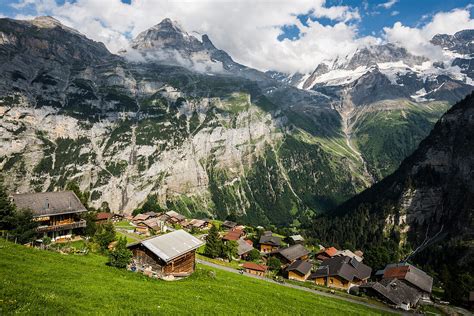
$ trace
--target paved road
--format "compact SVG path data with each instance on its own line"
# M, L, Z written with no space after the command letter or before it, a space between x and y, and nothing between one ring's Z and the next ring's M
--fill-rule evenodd
M397 310L392 309L388 307L379 306L364 302L344 297L313 289L288 283L280 283L268 278L246 273L244 272L244 276L262 280L268 282L283 286L300 290L312 293L318 295L335 299L340 299L352 303L366 306L367 307L378 310L403 315L403 313ZM233 273L240 274L239 271L233 268L223 266L206 261L205 260L197 259L197 263L218 269L227 271Z

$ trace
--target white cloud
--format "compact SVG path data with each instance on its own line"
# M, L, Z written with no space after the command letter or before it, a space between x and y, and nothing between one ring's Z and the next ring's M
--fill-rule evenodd
M431 44L430 41L435 34L453 34L461 30L474 28L474 19L471 19L470 12L466 9L456 9L449 12L442 12L435 14L429 22L418 28L414 28L403 25L401 22L396 22L391 28L387 27L384 28L385 36L386 40L396 43L406 48L413 53L420 55L424 55L436 59L443 59L443 55L440 48Z
M217 47L226 51L238 62L262 70L272 69L287 72L310 72L322 61L351 53L359 46L387 40L397 42L418 54L436 55L436 48L429 44L429 39L436 33L453 33L461 29L474 27L466 9L436 14L430 22L419 28L412 28L397 22L390 28L384 28L385 34L382 39L371 36L360 37L358 33L358 23L361 18L358 9L342 5L328 5L325 0L300 0L296 1L280 0L173 0L133 0L130 5L123 3L119 0L85 0L67 1L59 6L55 0L19 0L16 5L23 9L27 7L36 11L38 15L52 15L66 25L76 29L90 38L103 42L113 53L127 46L131 38L167 17L179 21L188 32L196 31L200 34L207 34ZM301 31L299 40L278 40L283 25L296 25ZM324 25L309 18L306 26L297 19L297 14L310 14L314 19L327 18L333 21L332 25ZM395 4L395 0L383 3L383 7L389 8Z
M397 0L390 0L384 3L379 4L377 7L382 7L386 9L390 9L393 6L399 1Z
M390 15L392 16L396 16L400 14L400 12L398 11L392 11Z
M104 42L112 52L116 52L127 45L130 36L134 37L140 32L158 23L166 17L179 21L188 32L194 31L208 35L217 47L225 50L239 62L262 70L273 69L290 72L297 71L310 72L320 60L334 57L336 54L349 52L356 44L357 30L353 23L361 19L357 9L342 5L328 5L325 0L300 0L296 1L278 0L263 0L259 1L249 0L179 0L175 1L163 0L135 0L129 5L117 0L80 0L59 5L53 0L21 0L17 6L35 8L39 15L52 15L66 25L77 29L82 33L95 40ZM303 34L298 41L285 40L280 42L277 38L283 25L297 25ZM306 27L297 19L297 15L309 13L315 18L329 18L336 24L324 26L317 22L310 22Z

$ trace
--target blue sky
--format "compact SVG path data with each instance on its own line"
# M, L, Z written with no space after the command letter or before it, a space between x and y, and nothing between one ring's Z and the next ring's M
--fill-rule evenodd
M286 72L310 72L321 62L347 55L359 47L385 42L392 42L405 47L411 52L418 55L435 54L429 42L433 35L440 33L453 34L461 29L474 28L474 7L471 0L205 0L0 0L0 16L25 19L40 15L51 15L66 25L76 29L90 38L104 43L110 51L115 52L128 46L131 38L167 17L177 21L191 34L208 34L216 46L228 52L236 61L261 70L271 69Z
M430 20L430 17L439 12L446 12L458 8L468 8L473 16L474 14L474 6L472 0L399 0L389 7L384 7L383 4L391 5L389 0L328 0L325 5L341 5L353 7L358 9L362 20L353 22L357 24L359 36L375 35L376 36L380 35L384 27L390 27L396 22L400 22L405 25L412 27L419 27ZM299 39L300 32L296 25L287 25L282 27L282 33L279 37L280 41L285 38L292 39ZM305 24L308 19L319 22L324 25L333 25L338 22L327 18L312 18L310 13L297 15L301 22Z

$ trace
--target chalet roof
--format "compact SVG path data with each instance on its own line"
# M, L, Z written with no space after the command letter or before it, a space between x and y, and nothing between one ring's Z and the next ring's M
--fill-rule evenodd
M145 221L141 222L143 223L150 228L154 229L159 228L161 229L163 222L160 220L156 218L150 218Z
M275 246L280 246L281 244L281 238L276 236L268 235L262 235L260 238L259 243L261 244L265 244Z
M298 259L309 254L311 252L308 250L303 246L299 244L297 244L286 248L280 249L278 252L281 256L285 258L286 260L291 261Z
M242 238L241 238L237 240L238 246L237 252L239 256L243 255L249 252L255 248L251 245L247 243L247 241Z
M159 215L159 214L152 211L150 211L143 214L148 215L151 217L155 217Z
M188 223L194 227L198 228L203 226L207 223L206 222L205 220L193 219Z
M144 240L129 245L126 247L133 247L140 244L147 248L161 259L167 263L180 256L196 249L203 245L205 243L183 230L176 230L176 231Z
M150 216L146 214L137 214L134 218L133 216L133 221L143 221L147 220Z
M238 229L233 229L226 233L223 238L225 240L229 240L236 241L243 235L243 231Z
M186 219L186 217L174 211L169 211L165 213L167 214L166 215L170 216L169 217L177 219L178 221L182 221Z
M354 258L360 262L364 261L363 260L363 258L355 254L355 253L350 250L346 249L347 250L338 250L334 256L347 256L351 258Z
M410 264L406 263L400 263L398 264L391 264L386 267L384 271L383 278L385 279L396 278L407 282L425 292L431 293L433 281L433 278L420 269Z
M96 215L96 220L107 220L111 218L112 218L113 214L111 213L101 212L97 214Z
M421 293L419 291L403 282L393 278L391 279L385 279L379 282L371 282L364 284L359 287L362 289L371 289L376 292L395 305L405 304L409 304L412 306L416 305L421 297Z
M300 241L304 241L304 238L300 235L295 235L288 237L295 242Z
M355 278L361 280L367 279L370 277L372 269L368 266L360 262L355 259L345 256L335 256L337 257L330 258L323 261L320 266L310 277L311 280L318 277L337 276L343 278L348 281L351 281Z
M228 221L224 221L222 224L222 226L229 228L232 228L238 225L237 224L236 222Z
M242 266L243 268L253 270L264 272L266 272L268 268L268 267L264 265L260 265L252 262L245 262Z
M285 270L290 271L292 271L297 272L302 275L305 275L310 272L312 268L312 264L308 261L304 260L296 260Z
M328 248L324 250L319 253L318 252L318 256L320 254L324 254L328 256L328 257L332 257L335 256L338 251L335 247L332 247Z
M77 213L86 212L87 210L80 201L73 191L62 191L58 192L29 193L21 194L13 194L13 201L18 209L30 209L35 217L55 215Z

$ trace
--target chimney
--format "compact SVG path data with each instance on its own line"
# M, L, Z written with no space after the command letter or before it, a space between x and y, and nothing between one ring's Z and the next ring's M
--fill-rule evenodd
M45 203L45 209L49 209L49 202L48 198L46 198Z

